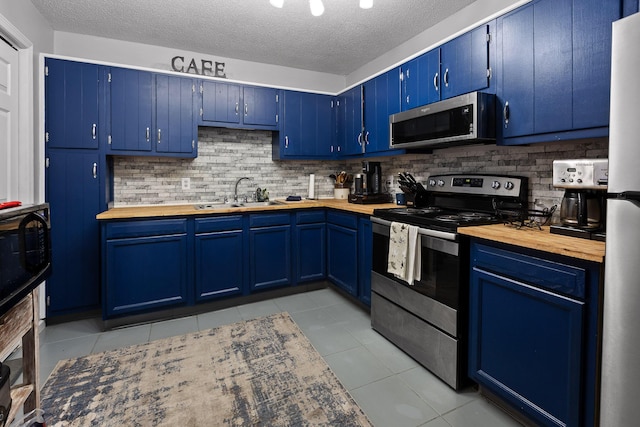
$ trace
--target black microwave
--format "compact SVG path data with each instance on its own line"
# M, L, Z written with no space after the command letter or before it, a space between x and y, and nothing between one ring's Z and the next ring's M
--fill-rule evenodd
M390 148L439 148L450 146L495 141L496 124L495 119L495 95L481 92L472 92L466 94L419 107L390 116Z
M29 293L38 286L51 274L51 253L49 204L41 204L0 210L0 316L4 314Z

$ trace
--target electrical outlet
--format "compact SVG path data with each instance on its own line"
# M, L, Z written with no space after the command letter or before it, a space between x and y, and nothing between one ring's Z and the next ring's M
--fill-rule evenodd
M392 189L394 186L394 177L393 175L389 175L387 179L387 185L389 189Z
M190 188L190 178L186 177L181 179L182 190L189 190Z

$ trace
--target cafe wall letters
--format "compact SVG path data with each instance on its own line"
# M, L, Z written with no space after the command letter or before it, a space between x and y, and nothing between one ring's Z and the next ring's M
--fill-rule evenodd
M171 60L171 66L173 71L222 78L226 78L225 66L225 62L217 62L203 59L197 60L195 58L187 59L182 56L174 56Z

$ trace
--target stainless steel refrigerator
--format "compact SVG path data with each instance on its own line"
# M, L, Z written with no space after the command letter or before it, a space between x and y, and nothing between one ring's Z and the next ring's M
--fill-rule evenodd
M610 125L608 198L607 204L605 277L604 292L600 422L601 427L619 427L640 425L640 401L637 393L640 389L640 13L614 22L613 29Z

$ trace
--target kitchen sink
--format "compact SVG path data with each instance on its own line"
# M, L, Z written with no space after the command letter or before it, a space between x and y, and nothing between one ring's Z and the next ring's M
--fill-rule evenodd
M244 202L224 203L220 202L208 203L199 203L194 205L195 210L207 210L226 209L235 208L252 207L269 206L280 205L284 205L285 203L278 201L265 201L261 202Z

